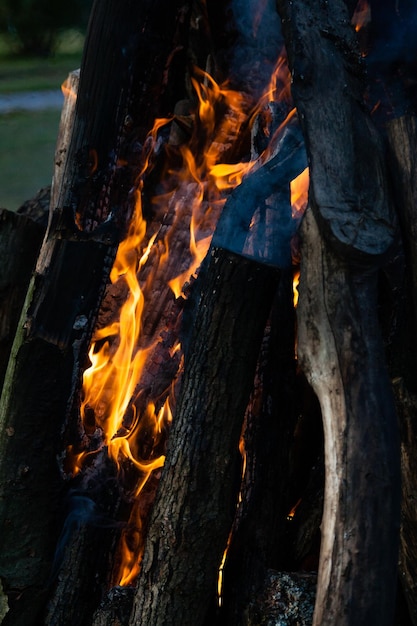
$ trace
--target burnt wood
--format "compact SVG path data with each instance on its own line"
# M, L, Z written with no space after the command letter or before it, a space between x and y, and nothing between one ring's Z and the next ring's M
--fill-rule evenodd
M295 404L294 400L295 380L294 337L294 312L293 305L292 272L290 268L281 272L280 281L263 338L254 386L246 413L242 435L244 446L245 470L241 487L237 512L223 573L222 607L215 623L230 624L244 624L247 607L256 595L268 569L284 570L288 563L288 526L287 515L291 508L291 494L290 458L295 422Z
M0 485L2 501L0 515L0 574L5 583L5 592L16 599L4 623L29 626L39 619L38 611L44 601L48 574L54 555L54 538L58 539L59 523L57 512L61 496L62 483L56 457L61 451L60 436L68 407L78 393L80 371L85 364L93 326L119 241L125 232L131 209L129 196L138 166L134 145L144 140L158 111L157 100L162 105L166 74L170 67L171 54L177 45L178 27L186 21L186 3L163 0L142 2L105 0L94 3L82 61L79 89L70 142L60 176L61 181L47 235L39 256L35 274L28 291L24 312L16 334L0 403L1 437ZM22 520L22 509L29 521Z
M312 0L299 0L292 2L277 0L292 77L292 93L305 139L310 169L311 204L321 228L332 244L347 258L359 263L373 263L391 247L395 233L395 217L391 199L387 189L387 179L383 144L364 105L363 96L365 85L364 66L346 5L342 0L318 4Z
M0 213L0 389L2 385L13 340L34 266L37 258L44 234L44 228L40 225L28 218L1 208Z
M399 575L413 626L417 624L417 508L415 495L417 488L417 470L415 449L417 438L417 310L417 212L417 189L415 174L417 166L415 148L417 137L417 121L415 115L406 115L388 122L386 126L387 148L400 225L405 261L405 272L402 296L398 298L404 310L399 322L400 329L395 333L395 338L390 347L390 361L391 373L395 381L394 389L400 421L401 439L402 488L402 496Z
M232 524L238 489L241 467L238 445L245 410L251 389L262 335L278 279L278 272L214 247L209 253L207 266L198 279L199 295L188 349L186 353L181 393L176 409L160 486L152 514L130 623L195 625L203 623L211 599L215 596L218 570Z

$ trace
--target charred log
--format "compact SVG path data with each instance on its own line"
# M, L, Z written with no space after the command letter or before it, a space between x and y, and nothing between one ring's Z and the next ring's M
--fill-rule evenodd
M263 584L263 592L253 599L245 616L245 626L257 626L261 625L276 626L283 624L297 624L297 626L310 626L313 615L316 586L316 576L312 574L291 574L268 571Z
M44 228L30 219L23 216L19 216L5 210L0 210L0 320L1 324L0 331L0 388L2 385L10 354L13 338L15 334L27 290L44 234Z
M389 122L386 127L388 150L404 249L405 265L404 280L400 297L401 313L395 337L389 348L391 373L396 382L394 388L400 421L401 433L402 487L402 508L400 542L400 578L412 623L417 624L416 580L417 572L417 504L414 495L417 488L416 479L415 448L417 437L417 381L416 377L417 365L416 359L417 341L417 302L416 298L417 278L417 252L416 245L417 227L416 214L417 190L414 173L416 165L415 144L417 137L416 117L410 115L398 118Z
M211 599L216 593L217 573L230 530L239 486L240 464L238 446L243 417L252 384L259 346L277 280L277 272L216 248L210 253L208 267L199 278L200 286L198 304L186 358L181 392L171 433L160 487L152 514L131 623L202 625Z
M222 607L218 621L227 624L241 624L247 606L255 595L268 569L286 569L288 554L286 549L287 515L291 508L290 485L290 453L295 422L294 390L295 386L294 338L289 330L294 327L293 312L292 270L282 271L280 283L270 315L262 344L253 393L250 399L242 434L244 448L245 468L237 512L223 572Z
M135 167L131 119L136 120L136 140L143 140L152 124L155 113L154 98L162 98L166 70L177 33L177 27L184 19L183 2L134 3L128 0L122 3L107 0L94 5L81 68L80 85L70 143L61 171L59 188L47 235L39 256L34 279L30 285L22 318L17 331L7 372L0 405L1 427L1 558L0 573L7 593L17 599L6 619L15 625L34 623L44 599L47 581L54 554L54 538L58 538L59 528L57 511L60 504L62 485L56 458L61 449L60 436L68 405L78 390L80 370L85 362L91 333L119 240L125 231L130 212L129 191L133 184ZM29 524L22 520L21 510L25 510Z

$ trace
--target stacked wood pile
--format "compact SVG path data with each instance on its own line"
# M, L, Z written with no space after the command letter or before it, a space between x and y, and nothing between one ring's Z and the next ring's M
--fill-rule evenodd
M277 31L252 74L234 51L244 32L233 4L218 7L216 2L99 0L94 4L81 70L69 79L58 144L47 232L25 217L0 213L1 302L0 317L0 374L4 383L0 403L0 614L5 625L209 625L313 624L318 625L417 624L416 578L417 546L416 468L417 355L415 121L414 67L402 50L384 64L378 61L378 49L393 42L399 22L415 23L407 3L371 2L366 39L351 26L357 2L301 0L266 2L263 15L245 7L261 31L267 20ZM145 243L153 241L147 263L136 272L148 301L139 348L158 340L122 426L127 429L149 399L161 407L169 395L174 403L174 423L165 425L158 446L166 456L164 467L153 471L138 502L130 495L138 473L125 461L122 474L107 454L98 414L81 421L82 378L92 338L110 322L117 321L128 291L124 280L108 281L118 247L128 231L139 192L146 221ZM259 98L262 63L271 68L284 39L296 112L284 133L273 134L293 105L271 105L258 112L252 135L247 121L223 156L233 162L247 159L256 149L260 164L229 196L211 246L197 276L177 299L165 283L182 269L188 254L191 187L173 192L174 199L163 212L152 201L166 175L166 154L193 144L203 152L191 66L209 71L218 82L229 76L234 88L246 93L247 110ZM311 168L309 198L295 258L288 183L307 165ZM122 536L142 563L138 580L126 588L116 585ZM157 115L174 118L150 149L147 137ZM296 318L293 303L291 255L301 271ZM68 451L91 454L76 476ZM365 75L359 41L366 41L370 72ZM168 237L171 249L168 266L158 266ZM204 226L211 235L218 216L216 212ZM134 518L139 511L143 530L139 540ZM174 207L180 206L181 221L174 224ZM218 106L216 124L227 112ZM220 601L217 587L220 568L222 584ZM181 339L182 353L172 349ZM153 167L143 168L149 154Z

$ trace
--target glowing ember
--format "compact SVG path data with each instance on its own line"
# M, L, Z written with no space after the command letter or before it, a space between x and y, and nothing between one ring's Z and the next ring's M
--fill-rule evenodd
M352 23L357 33L363 28L370 22L371 18L371 10L369 2L366 0L359 0L352 17Z

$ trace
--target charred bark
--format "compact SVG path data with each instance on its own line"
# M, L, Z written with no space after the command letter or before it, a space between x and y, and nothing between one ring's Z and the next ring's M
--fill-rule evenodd
M0 209L0 331L0 388L1 388L6 370L13 340L34 266L42 241L44 230L40 225L25 217Z
M415 146L417 139L416 116L406 115L391 121L386 125L388 152L391 166L392 178L401 230L405 261L405 273L400 296L397 300L397 328L389 349L391 373L395 381L394 389L400 421L401 439L402 496L399 575L412 622L417 625L417 504L415 496L417 485L417 472L415 447L417 439L417 362L416 358L417 350L417 249L416 245L417 229L417 217L416 213L417 189L415 178L416 164Z
M395 232L395 221L391 198L387 191L387 176L383 143L365 107L363 99L365 86L364 66L345 3L341 0L322 5L306 0L291 3L278 0L277 4L282 20L284 36L292 75L292 93L303 131L309 159L312 208L321 228L332 243L345 257L357 263L383 256L392 244Z
M214 247L208 256L209 262L199 279L199 297L186 358L180 398L177 405L161 482L151 518L142 567L137 589L131 623L196 625L203 623L211 599L215 597L218 569L231 527L239 485L241 461L237 450L244 412L250 392L262 334L277 282L277 272Z
M268 569L284 570L288 566L287 515L291 508L290 481L290 453L295 423L294 391L295 387L294 336L291 330L294 326L292 270L283 271L262 344L255 382L255 388L249 403L242 435L244 447L245 469L236 518L223 572L222 606L217 623L231 624L242 624L248 604L257 594Z
M137 142L143 141L152 124L156 112L155 99L163 106L164 83L171 53L176 44L177 27L184 19L183 2L117 2L107 0L94 5L81 68L80 83L70 143L62 169L59 193L53 195L55 205L15 338L0 402L1 498L0 534L1 550L0 573L6 592L16 600L6 619L6 623L30 625L36 621L43 602L59 529L58 509L61 503L62 482L56 458L62 447L60 436L68 406L78 392L80 368L84 365L93 326L119 241L125 231L131 208L129 194L137 167Z

